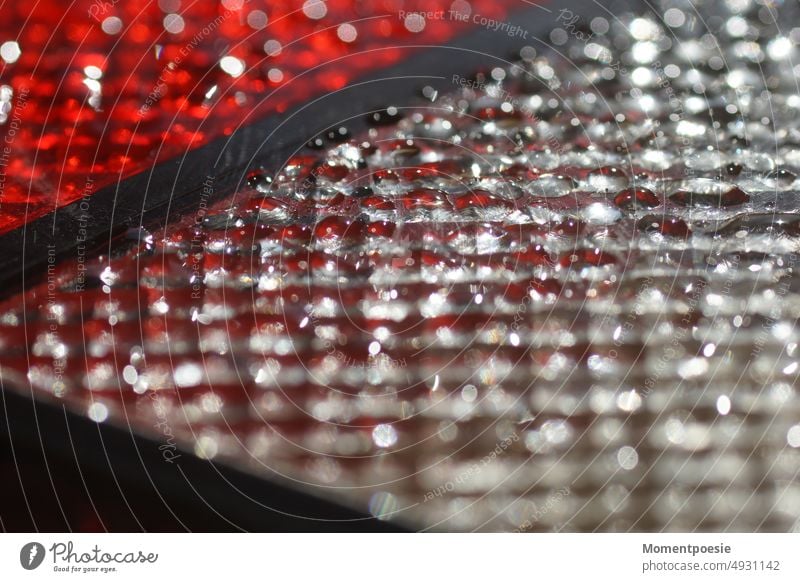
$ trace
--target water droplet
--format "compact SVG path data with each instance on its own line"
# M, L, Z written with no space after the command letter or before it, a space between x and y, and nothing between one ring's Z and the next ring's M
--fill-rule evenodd
M319 241L326 245L347 243L352 244L359 242L363 236L364 228L364 224L359 220L352 220L344 217L336 216L328 216L317 223L314 230L314 237Z
M787 431L787 442L791 448L800 448L800 425L794 425Z
M398 436L396 430L391 424L380 424L375 426L372 432L372 438L375 445L381 448L389 448L395 445L398 440Z
M632 446L623 446L618 450L617 457L617 461L622 468L626 470L632 470L638 465L639 459L637 451Z
M259 198L255 198L248 202L247 209L258 213L261 220L278 221L283 221L289 219L293 214L292 208L290 204L280 199L271 197L263 197Z
M621 212L613 206L605 202L596 202L584 207L580 212L580 217L589 224L604 225L609 225L614 223L622 217Z
M105 404L98 402L90 404L87 411L87 415L93 422L101 423L108 419L109 413L107 406Z
M536 179L528 183L527 187L533 197L534 196L549 198L564 196L577 188L577 184L572 178L563 175L547 174L543 174Z
M618 191L628 186L629 181L627 176L623 170L617 167L611 166L604 166L591 171L587 176L587 182L590 189L597 192L607 192Z
M741 164L732 162L725 166L725 172L728 176L733 177L739 176L743 170L743 166Z
M251 171L247 177L246 182L249 187L263 193L269 192L272 182L271 176L262 171Z
M461 392L461 396L463 400L470 403L475 401L478 395L478 389L473 385L467 385L462 388Z
M649 189L641 187L637 187L623 190L614 197L614 202L618 207L630 210L634 210L638 208L651 208L659 206L661 202L657 196Z
M589 248L577 249L562 255L559 263L564 268L600 267L610 265L616 265L619 261L615 256L596 247L597 248Z
M463 214L477 217L486 220L498 220L503 218L507 215L508 211L514 208L513 203L490 192L483 190L474 190L455 199L455 208Z
M737 186L727 184L713 180L699 178L685 182L669 196L671 201L682 206L705 207L719 208L744 204L750 200L750 196Z
M398 511L399 505L397 498L389 492L377 492L370 497L369 508L370 514L382 521L386 521L392 519Z
M679 218L665 215L648 215L639 220L637 224L640 230L649 233L655 232L665 236L680 238L687 238L692 234L686 222Z
M430 188L419 188L411 191L400 197L400 202L407 211L419 210L451 209L451 205L447 195L444 191Z
M796 179L796 175L792 172L784 168L780 168L766 175L765 181L770 187L784 189L788 188L793 184Z

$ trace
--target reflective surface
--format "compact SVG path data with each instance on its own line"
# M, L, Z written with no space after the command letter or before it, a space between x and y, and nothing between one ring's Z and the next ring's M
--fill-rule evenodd
M337 90L372 70L381 69L410 56L414 45L439 44L468 29L473 24L448 15L477 12L500 19L510 3L480 0L451 6L445 1L355 2L351 0L294 0L287 2L231 0L121 2L117 0L81 0L67 4L54 0L4 5L0 31L0 179L0 234L94 193L103 186L179 156L264 115L284 113L292 105L323 93ZM446 13L448 18L417 19L398 16L416 10Z
M54 268L48 281L3 304L0 340L4 381L61 401L98 422L118 424L165 442L165 458L184 453L233 464L271 479L279 475L310 491L417 529L546 531L793 530L800 510L797 476L800 449L797 254L800 231L798 99L792 66L799 31L776 26L774 8L743 0L702 5L714 34L683 3L665 3L659 17L625 14L589 21L554 12L553 50L526 48L518 63L486 72L444 94L427 94L418 104L375 115L366 135L323 137L280 168L254 168L245 188L210 210L204 208L162 231L132 233L131 249ZM793 7L777 21L792 23Z

